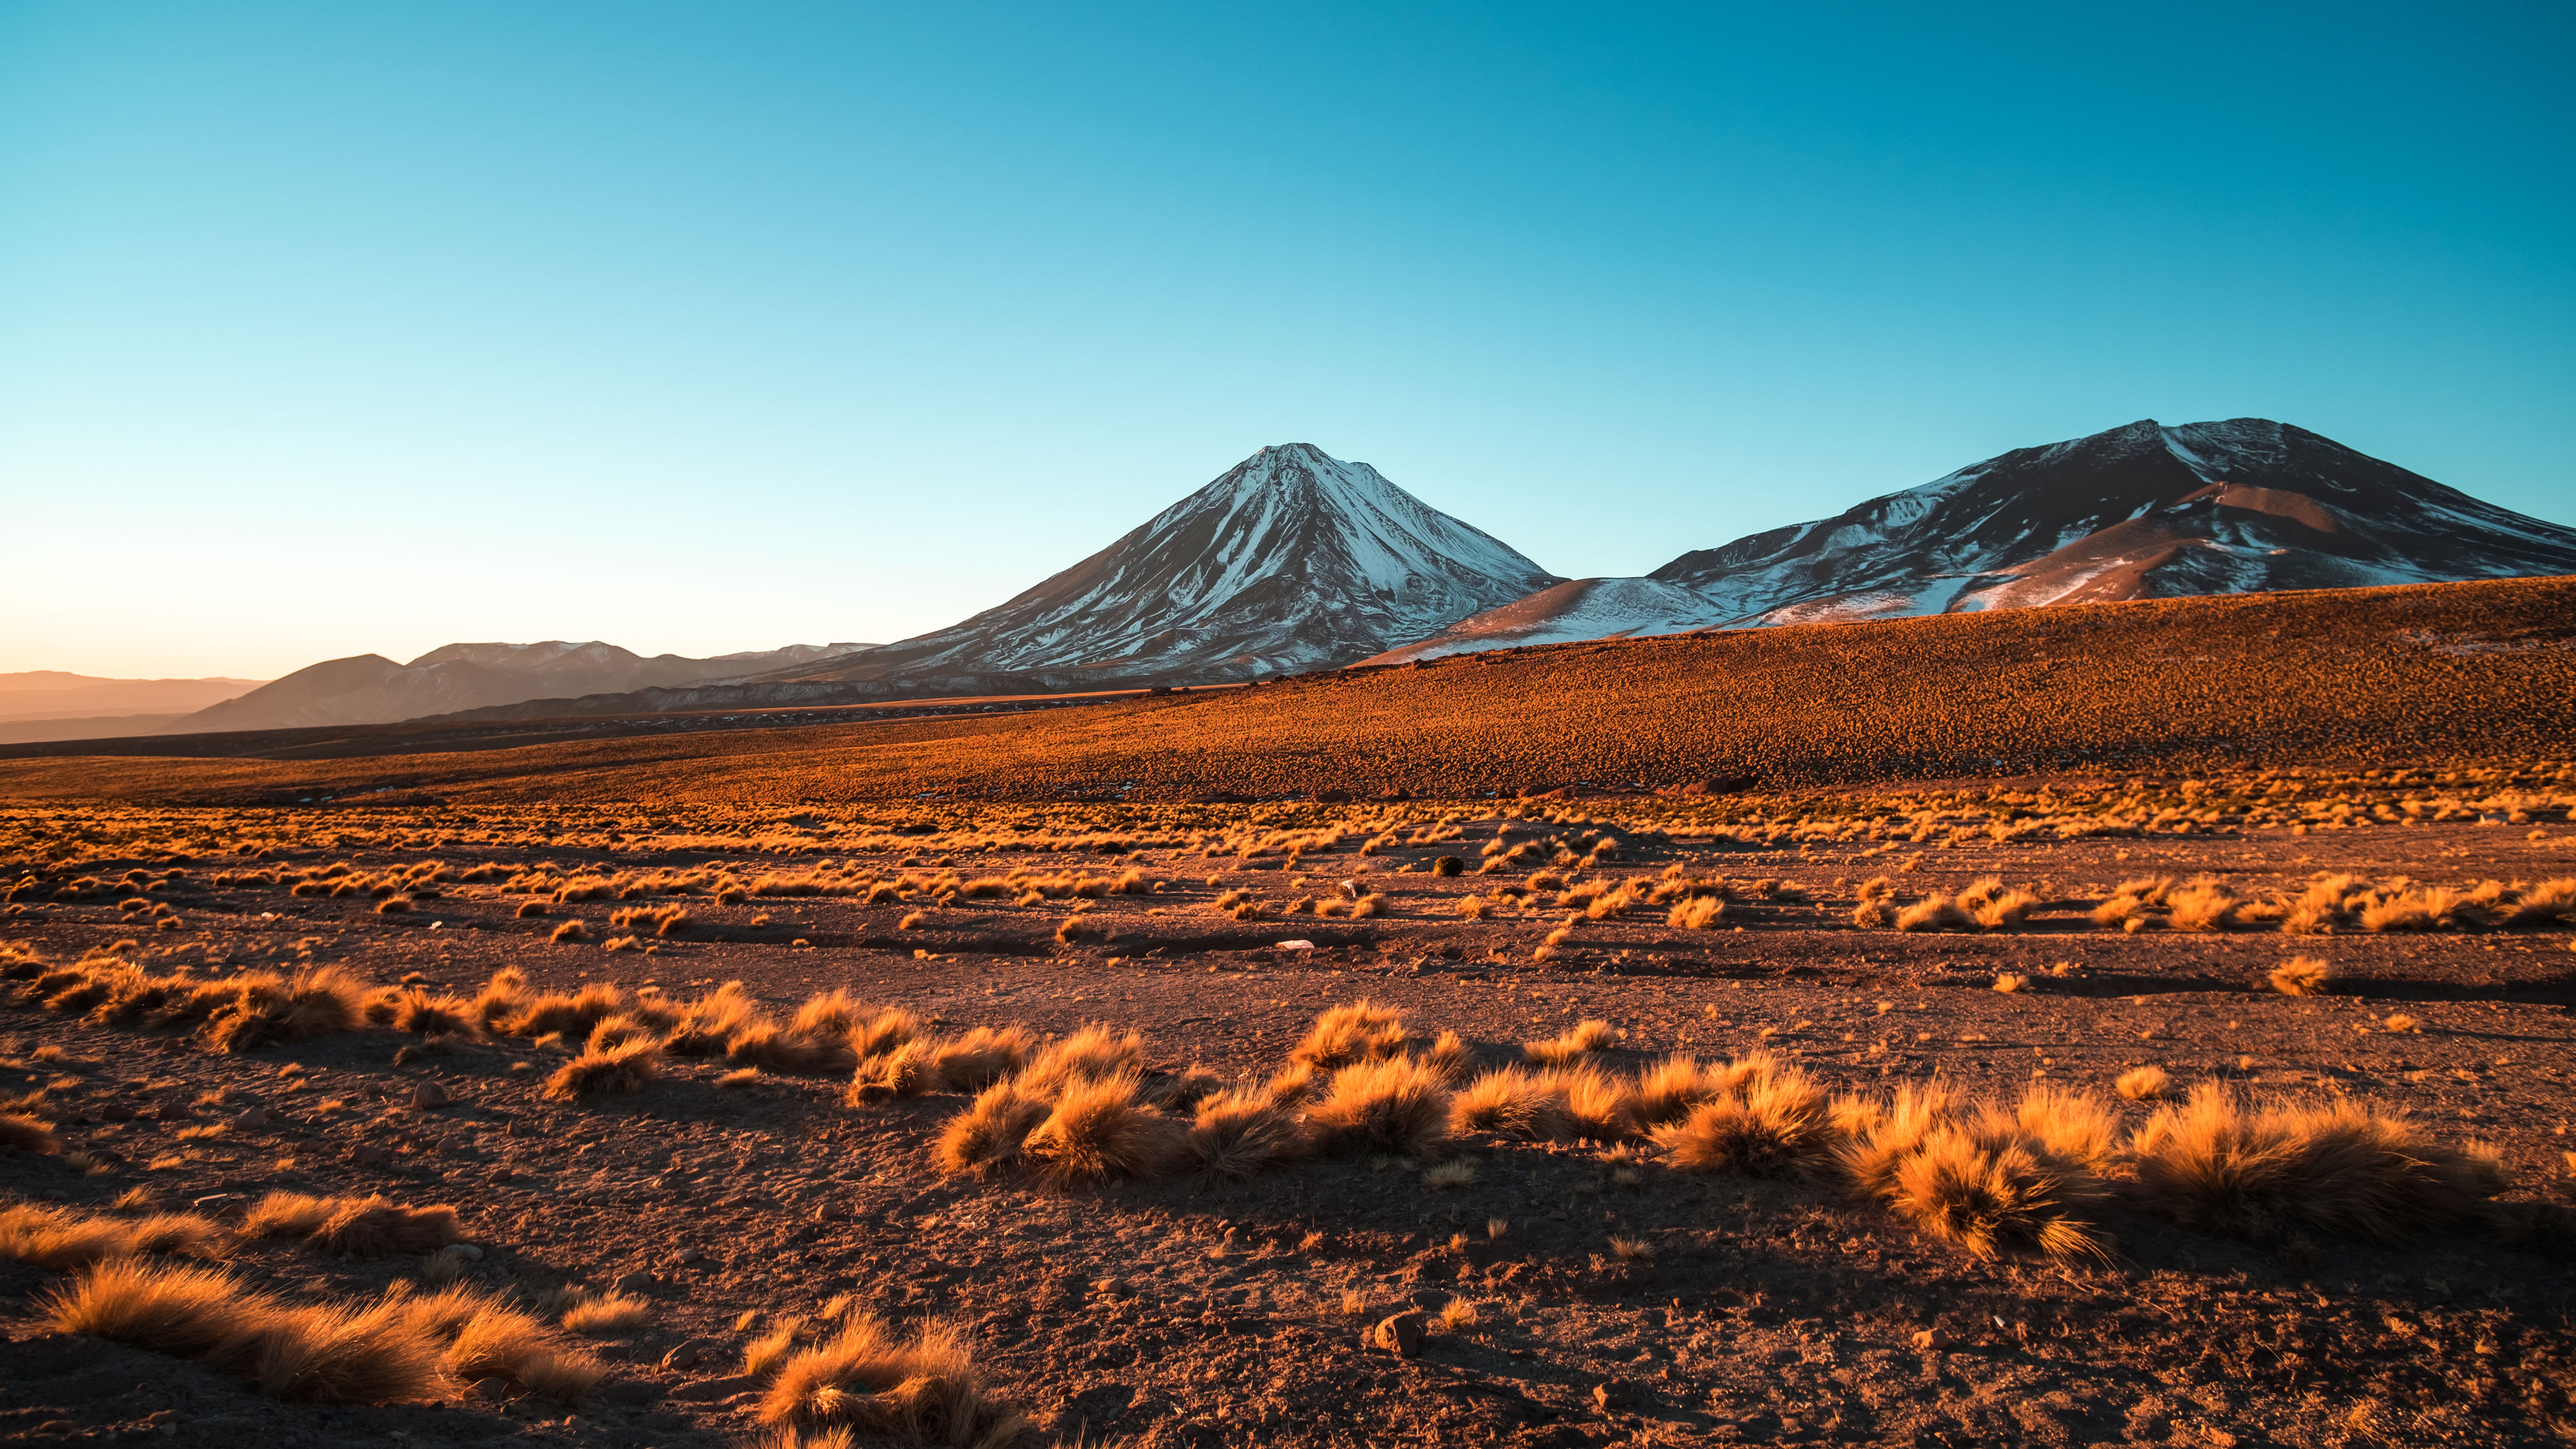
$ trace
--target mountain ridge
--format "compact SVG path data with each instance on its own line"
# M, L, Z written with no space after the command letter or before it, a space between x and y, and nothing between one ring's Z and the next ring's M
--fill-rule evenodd
M2299 427L2257 417L2168 426L2146 419L2080 438L2000 453L1923 485L1866 500L1838 514L1685 553L1637 580L1583 580L1586 591L1551 602L1528 597L1367 661L1381 663L1573 639L2140 599L2576 573L2576 531L2508 511ZM1621 613L1598 603L1613 583L1652 600Z

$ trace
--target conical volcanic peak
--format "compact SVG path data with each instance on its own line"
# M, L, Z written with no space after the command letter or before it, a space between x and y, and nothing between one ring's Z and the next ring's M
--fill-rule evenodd
M848 670L798 673L797 678L936 679L1039 673L1062 679L1211 681L1299 671L1353 662L1559 580L1493 537L1422 503L1366 464L1335 459L1310 443L1267 446L1092 556L998 606L944 630L876 650Z

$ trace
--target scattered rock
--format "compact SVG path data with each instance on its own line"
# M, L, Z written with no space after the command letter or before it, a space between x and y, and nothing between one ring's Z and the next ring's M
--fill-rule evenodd
M485 1250L478 1245L460 1242L448 1245L444 1250L470 1261L481 1261L485 1256Z
M230 1125L236 1129L253 1129L267 1125L270 1120L268 1112L263 1108L254 1106L243 1111L232 1120Z
M350 1161L357 1166L379 1166L390 1160L391 1152L381 1144L363 1143L353 1148L350 1154Z
M684 1248L675 1257L674 1261L681 1266L691 1266L705 1261L706 1256L704 1252L695 1248Z
M658 1277L648 1271L638 1270L617 1278L612 1285L616 1292L627 1294L636 1294L650 1291L659 1285Z
M1624 1409L1633 1405L1636 1398L1635 1386L1624 1380L1607 1380L1595 1386L1592 1397L1596 1407L1604 1411Z
M669 1351L661 1360L661 1368L670 1371L684 1371L695 1367L713 1356L715 1347L703 1340L693 1338L684 1341Z
M1946 1347L1947 1341L1945 1337L1933 1329L1924 1329L1913 1334L1911 1340L1913 1347L1922 1351L1931 1351Z
M1417 1311L1406 1311L1381 1320L1372 1331L1370 1341L1374 1348L1409 1358L1418 1355L1424 1336L1427 1320L1425 1315Z
M449 1106L453 1099L442 1085L434 1081L420 1083L414 1090L411 1097L411 1107L420 1110L429 1110Z

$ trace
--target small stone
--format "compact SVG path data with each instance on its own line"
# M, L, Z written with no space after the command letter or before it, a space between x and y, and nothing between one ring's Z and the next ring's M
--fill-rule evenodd
M487 1376L474 1382L471 1391L477 1399L487 1402L501 1402L509 1396L510 1386L506 1380L497 1376Z
M1418 1355L1424 1336L1427 1318L1419 1311L1406 1311L1381 1320L1371 1332L1371 1345L1377 1349L1409 1358Z
M390 1160L391 1153L382 1144L362 1143L351 1150L350 1159L355 1166L379 1166Z
M706 1359L711 1351L711 1346L701 1340L693 1338L685 1341L670 1350L661 1361L661 1367L665 1370L677 1372L693 1368Z
M818 1223L834 1221L846 1215L844 1209L837 1204L827 1201L817 1205L813 1210L812 1219Z
M682 1266L690 1266L705 1261L706 1254L697 1248L684 1248L676 1255L675 1262Z
M254 1106L243 1111L232 1120L231 1126L237 1129L251 1129L265 1126L269 1121L269 1115L264 1108Z
M449 1245L445 1250L469 1261L481 1261L485 1256L485 1250L474 1244L461 1242Z
M415 1089L411 1098L411 1106L420 1110L431 1110L449 1105L453 1099L442 1085L433 1081L420 1083Z
M1946 1347L1946 1338L1934 1329L1925 1329L1916 1332L1911 1338L1912 1346L1919 1351L1931 1351Z
M624 1275L615 1280L612 1286L618 1293L631 1294L647 1292L659 1285L657 1278L648 1271L638 1270Z
M49 1435L68 1436L77 1431L78 1426L74 1421L63 1419L42 1421L33 1427L31 1433L39 1435Z
M1592 1396L1597 1407L1604 1411L1628 1408L1635 1402L1635 1391L1633 1386L1624 1380L1609 1380L1595 1386Z

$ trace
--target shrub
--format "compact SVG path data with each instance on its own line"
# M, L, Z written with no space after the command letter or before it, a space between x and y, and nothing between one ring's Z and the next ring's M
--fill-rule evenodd
M1331 1008L1320 1014L1307 1036L1290 1052L1290 1060L1328 1070L1359 1062L1386 1059L1402 1053L1407 1042L1405 1019L1401 1012L1365 999Z
M1877 1201L1931 1235L1982 1259L1994 1256L2005 1243L2024 1243L2056 1258L2100 1257L2106 1243L2092 1224L2076 1214L2102 1195L2100 1184L2083 1163L2053 1150L2012 1115L1986 1103L1964 1103L1945 1087L1907 1085L1882 1107L1854 1114L1857 1131L1834 1150L1838 1165L1857 1194Z
M2199 933L2220 932L2235 924L2246 903L2222 883L2211 881L2197 881L2184 888L2172 892L2167 896L2168 926L2179 931Z
M459 1240L455 1208L446 1204L409 1210L377 1194L361 1198L312 1196L281 1191L268 1194L246 1214L241 1231L251 1237L299 1237L320 1251L361 1256L417 1255Z
M2137 1133L2133 1146L2142 1199L2188 1228L2257 1240L2276 1239L2298 1228L2398 1243L2421 1229L2480 1219L2487 1213L2487 1200L2508 1186L2492 1149L2436 1143L2403 1117L2381 1115L2350 1101L2254 1105L2216 1083L2195 1089L2186 1103L2158 1110Z
M1444 1146L1449 1138L1451 1094L1436 1072L1410 1057L1393 1057L1344 1066L1333 1073L1327 1095L1309 1110L1306 1124L1318 1150L1332 1153L1375 1150L1408 1156L1427 1156Z
M1804 1166L1826 1144L1829 1127L1824 1090L1803 1074L1764 1053L1740 1065L1742 1069L1702 1078L1704 1084L1718 1085L1718 1092L1652 1133L1669 1162L1686 1169L1763 1176L1784 1176Z
M0 1113L0 1147L46 1155L54 1155L60 1153L60 1142L51 1124L29 1114L18 1112Z
M1100 1078L1074 1078L1060 1090L1047 1117L1025 1138L1020 1151L1049 1186L1064 1190L1122 1178L1149 1179L1160 1175L1179 1153L1179 1124L1140 1100L1140 1080L1130 1073Z
M586 941L589 937L588 928L580 920L567 920L553 930L548 938L552 944L574 944Z
M2267 978L2274 991L2291 996L2307 996L2321 994L2330 980L2333 973L2327 963L2320 959L2301 956L2289 958L2272 969Z
M761 1421L776 1427L843 1427L862 1433L979 1449L998 1449L1020 1435L1026 1420L993 1395L973 1365L962 1334L948 1324L928 1323L904 1340L873 1315L855 1315L836 1336L791 1356L781 1365L758 1410Z
M1299 1160L1311 1149L1296 1117L1265 1093L1235 1091L1213 1095L1198 1103L1194 1120L1181 1143L1181 1156L1200 1170L1218 1176L1246 1179L1265 1169Z
M547 1097L559 1100L580 1101L603 1095L632 1094L650 1083L659 1069L661 1052L649 1042L631 1042L605 1051L586 1051L551 1074L543 1090Z
M212 1012L207 1029L208 1042L221 1052L243 1052L274 1044L293 1043L357 1028L362 1023L366 988L338 967L327 966L302 969L289 978L268 972L247 973L229 986L235 990L230 1003Z
M1523 1067L1509 1067L1482 1074L1455 1095L1451 1108L1451 1123L1455 1132L1491 1131L1532 1140L1553 1140L1572 1136L1571 1124L1563 1103L1551 1085Z
M2119 1095L2130 1100L2149 1101L2159 1100L2172 1096L2175 1085L2167 1072L2159 1066L2149 1065L2130 1070L2118 1078L2115 1087Z
M981 1092L969 1108L951 1118L943 1128L933 1156L941 1171L953 1174L979 1173L1018 1162L1028 1136L1051 1114L1045 1098L1008 1079Z
M1555 1038L1523 1043L1523 1051L1528 1059L1544 1064L1561 1065L1610 1048L1616 1044L1620 1034L1604 1020L1584 1019Z
M1105 1026L1093 1023L1040 1049L1013 1081L1026 1091L1048 1098L1073 1079L1141 1075L1144 1066L1142 1039L1134 1032L1117 1037Z
M49 1271L68 1272L107 1258L150 1253L175 1253L212 1260L226 1257L231 1239L215 1222L193 1214L155 1214L132 1220L36 1204L0 1206L0 1255Z
M1725 910L1726 902L1721 898L1713 895L1686 899L1674 905L1667 915L1667 926L1676 929L1699 930L1713 929Z
M1452 878L1460 876L1464 870L1464 862L1460 857L1452 855L1443 855L1436 858L1432 865L1432 872L1435 876L1443 878Z

